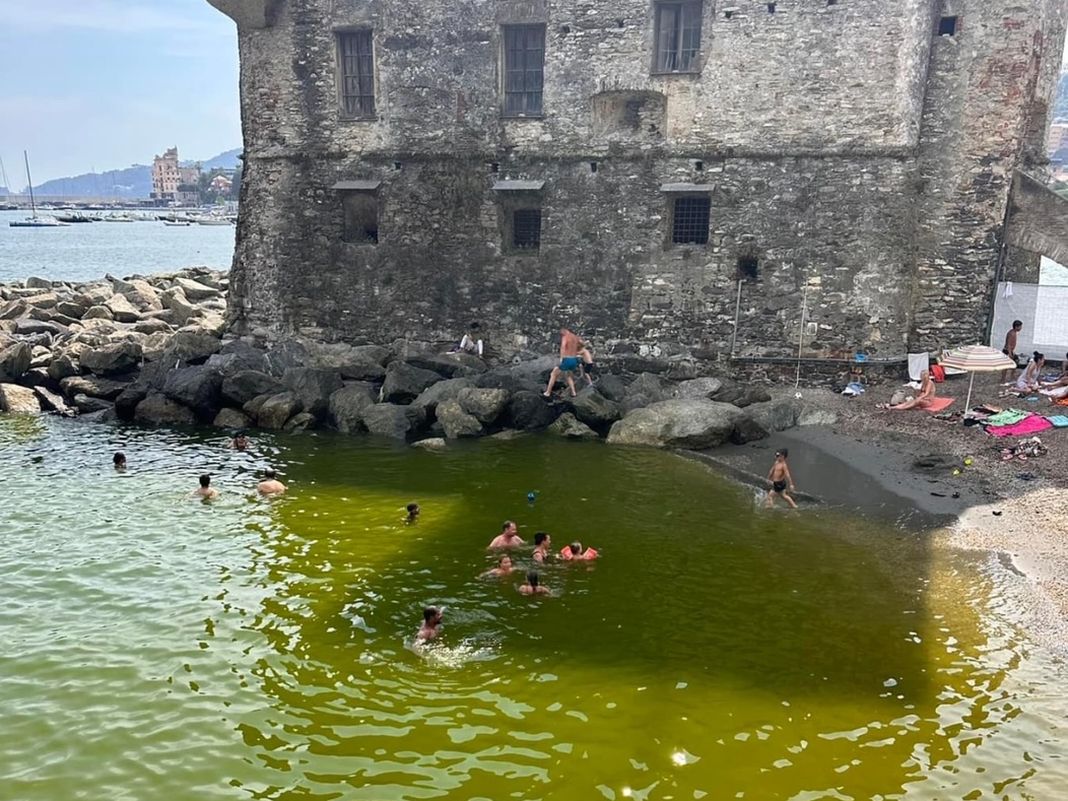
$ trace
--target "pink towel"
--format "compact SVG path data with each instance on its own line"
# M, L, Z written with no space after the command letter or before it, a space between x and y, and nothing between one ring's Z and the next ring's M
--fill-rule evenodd
M1014 424L1006 426L992 426L987 428L988 433L997 437L1019 437L1028 436L1052 428L1053 424L1046 418L1037 415L1033 415Z
M927 406L921 408L930 413L937 413L943 411L954 402L954 398L936 397L931 400Z

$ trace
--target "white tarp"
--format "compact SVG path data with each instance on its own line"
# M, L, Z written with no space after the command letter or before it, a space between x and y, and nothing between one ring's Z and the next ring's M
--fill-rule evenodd
M1002 282L998 286L990 345L999 349L1003 348L1006 334L1016 319L1023 321L1023 328L1019 335L1016 351L1019 356L1026 357L1036 350L1043 352L1050 360L1061 361L1068 350L1068 286L1053 286Z

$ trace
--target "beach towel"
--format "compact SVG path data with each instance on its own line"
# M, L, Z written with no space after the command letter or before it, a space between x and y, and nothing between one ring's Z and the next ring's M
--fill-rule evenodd
M1006 409L987 418L986 423L991 426L1005 426L1014 424L1019 422L1025 418L1031 416L1030 412L1012 409Z
M909 378L915 381L919 381L921 372L929 369L930 359L929 354L925 352L923 353L912 353L908 354L908 370Z
M1047 418L1052 425L1057 428L1068 427L1068 416L1060 415L1052 416Z
M1044 417L1033 415L1012 425L1000 426L988 426L987 431L992 435L998 437L1020 437L1029 436L1053 427L1052 423Z
M954 398L948 398L936 397L930 400L928 405L921 408L930 413L937 413L943 411L954 402Z

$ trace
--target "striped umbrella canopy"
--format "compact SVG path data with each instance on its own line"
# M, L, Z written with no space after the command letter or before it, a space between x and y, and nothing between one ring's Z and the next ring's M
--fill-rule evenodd
M947 351L939 360L942 366L970 372L970 376L968 393L965 405L965 415L970 411L970 403L974 382L975 372L995 372L1016 369L1017 365L1012 359L1000 351L988 346L980 345L970 345Z

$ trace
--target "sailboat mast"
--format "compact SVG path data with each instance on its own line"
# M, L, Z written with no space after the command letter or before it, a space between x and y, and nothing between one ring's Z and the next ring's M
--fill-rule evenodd
M4 166L2 158L0 158L0 179L2 179L8 199L10 198L11 191L11 187L7 177L6 170Z
M24 150L24 157L31 203L32 217L36 219L36 210L31 177L27 151Z

